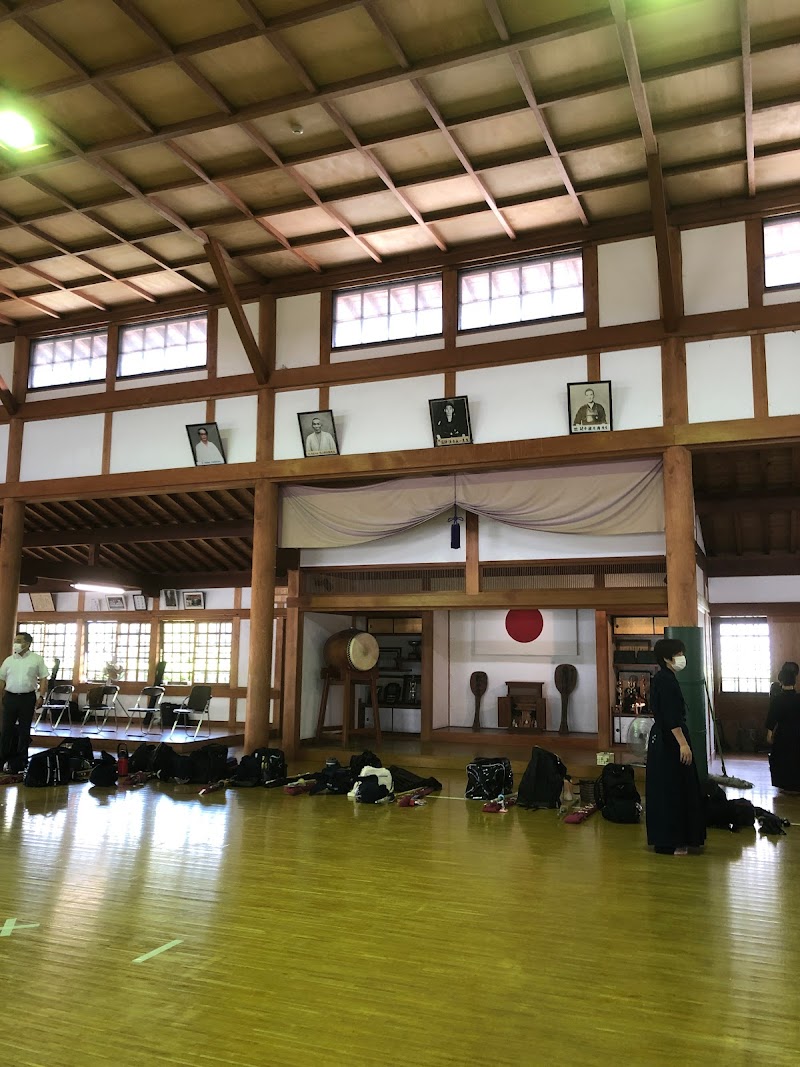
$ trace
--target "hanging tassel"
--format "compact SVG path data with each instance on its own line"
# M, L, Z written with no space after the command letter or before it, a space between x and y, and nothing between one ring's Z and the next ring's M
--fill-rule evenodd
M460 531L460 520L457 513L457 508L454 507L454 513L451 519L451 537L450 539L451 549L456 550L460 549L461 544Z

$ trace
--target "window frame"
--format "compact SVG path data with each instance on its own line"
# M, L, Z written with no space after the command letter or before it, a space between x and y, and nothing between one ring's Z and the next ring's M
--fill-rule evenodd
M789 222L796 222L800 228L800 211L762 219L762 261L764 292L777 292L788 291L800 288L800 273L795 281L771 285L767 283L767 264L766 241L766 232L769 227L783 224Z
M51 390L61 390L86 386L104 385L107 378L109 362L109 331L107 326L100 329L87 329L57 334L48 334L29 338L27 377L27 392L39 392ZM34 353L37 345L67 341L73 342L88 337L102 337L106 338L106 348L103 375L97 378L86 378L75 381L36 385L32 384L32 376L34 368Z
M759 615L747 616L737 615L735 616L718 616L715 620L715 636L718 653L718 662L715 666L715 674L718 680L720 694L744 695L754 697L762 697L769 694L771 683L771 665L767 663L766 688L743 689L738 687L740 680L749 676L740 674L736 676L737 688L726 688L724 684L727 677L724 672L723 665L723 642L722 625L763 625L767 627L766 639L767 643L767 656L769 661L770 645L769 621L767 616ZM753 677L754 682L758 682L759 678ZM754 636L763 635L749 635L750 640ZM740 640L748 636L743 634Z
M116 645L119 640L119 628L138 626L140 634L144 635L146 642L144 652L136 657L136 662L140 664L144 662L144 674L140 675L137 670L136 676L131 676L128 669L128 661L126 656L125 671L121 681L134 684L147 684L150 674L150 643L152 632L152 623L148 620L131 620L115 618L105 618L98 616L91 618L87 618L84 626L83 645L81 652L79 679L82 684L100 683L102 679L102 672L96 677L90 676L89 648L92 626L99 625L106 627L115 626L116 630L115 650L110 655L116 655ZM141 650L142 640L137 643Z
M206 310L182 315L175 315L127 322L120 325L118 330L115 375L116 381L124 381L190 373L208 370L210 337L209 330L211 319L211 308ZM172 324L192 321L204 319L206 323L206 332L205 357L202 363L176 368L167 368L160 370L151 370L125 374L121 373L120 365L123 354L123 341L126 331L162 325L166 327Z
M407 278L396 278L363 286L349 286L331 290L331 323L330 336L331 352L343 352L362 349L383 347L391 345L412 344L416 341L426 341L444 338L445 310L445 296L444 275L442 271L435 271L430 273ZM361 341L349 344L337 345L335 340L337 323L336 316L336 301L338 296L358 294L362 297L362 315L360 321L363 325L363 294L385 290L389 293L394 286L417 285L434 280L440 281L442 292L442 304L441 308L442 326L440 330L432 333L416 334L404 337L390 338L380 341ZM420 311L417 305L415 312Z
M586 316L586 287L584 271L584 247L577 248L546 255L533 255L489 262L461 268L457 271L456 294L456 335L469 335L482 332L523 328L540 323L567 321ZM509 322L463 327L461 323L462 300L461 295L463 278L467 276L487 272L491 275L495 271L516 267L520 269L524 266L545 262L551 264L559 260L576 259L580 260L581 276L582 307L580 311L530 318L523 318Z
M58 675L58 679L71 683L80 657L78 626L77 622L40 619L30 619L24 622L20 621L18 626L19 630L30 632L33 637L33 650L43 657L49 670L52 675L53 663L56 656L60 661ZM68 628L72 627L74 632L72 638L74 649L72 662L67 664L64 658L53 652L52 657L48 649L47 628L63 629L63 639L60 643L69 648ZM50 641L51 646L58 643L54 641ZM41 634L36 633L41 627Z
M233 658L234 654L233 637L233 619L200 619L180 617L161 619L159 626L159 660L167 660L167 669L164 679L164 684L173 687L190 687L204 684L226 688L230 687L233 674ZM201 679L197 679L195 667L199 627L209 627L214 626L227 627L230 640L228 666L227 671L217 670L216 675L227 673L227 681ZM192 670L188 681L171 679L169 668L170 657L165 651L165 630L171 626L186 627L191 626L194 630L192 646Z

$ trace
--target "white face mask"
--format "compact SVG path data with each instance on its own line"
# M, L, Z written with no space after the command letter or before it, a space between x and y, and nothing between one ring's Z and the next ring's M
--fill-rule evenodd
M673 658L672 663L673 670L677 672L682 671L686 666L686 657L682 654L678 654Z
M15 642L13 645L14 653L17 654L21 654L24 650L25 647L24 644Z

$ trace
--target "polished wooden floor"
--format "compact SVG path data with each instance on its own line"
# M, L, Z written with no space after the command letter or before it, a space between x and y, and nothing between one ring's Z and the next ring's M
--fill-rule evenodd
M0 970L2 981L1 1067L220 1067L439 1065L722 1065L729 1067L797 1065L800 1060L800 922L800 824L781 839L712 831L704 856L658 857L645 850L644 827L611 825L596 816L582 825L564 825L553 811L483 815L480 803L463 801L464 771L443 770L444 795L414 809L357 806L342 797L289 797L279 791L243 790L197 797L195 787L149 786L133 793L82 786L37 790L14 786L0 788ZM732 761L727 770L759 783L746 795L800 823L800 799L774 796L763 760Z

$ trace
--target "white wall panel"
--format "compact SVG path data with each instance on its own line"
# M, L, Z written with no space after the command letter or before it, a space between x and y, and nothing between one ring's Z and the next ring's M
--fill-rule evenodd
M251 597L252 591L250 587L242 588L241 593L241 604L242 608L247 609L251 608Z
M747 418L754 416L751 346L748 336L686 343L686 356L688 403L688 419L690 423Z
M321 297L319 293L312 293L280 298L276 299L276 369L291 368L320 364Z
M634 239L598 245L599 315L600 326L606 326L652 320L660 318L660 303L655 239L651 237Z
M8 454L9 432L9 423L0 424L0 480L5 482L6 478Z
M275 394L274 428L274 459L289 459L302 458L304 454L297 413L319 410L319 389L314 389L281 391ZM340 431L337 418L337 437ZM339 441L341 449L341 436Z
M214 610L233 609L234 603L234 588L212 588L205 591L205 608ZM198 621L204 621L202 610L198 610L197 615Z
M462 518L461 548L457 550L450 549L450 526L448 515L444 514L419 525L410 531L385 537L368 543L334 549L302 549L300 555L301 567L335 566L339 567L426 563L464 563L466 539L464 529L463 512L459 512Z
M248 680L249 646L250 634L250 619L240 619L240 630L238 664L238 686L247 686Z
M0 342L0 375L5 381L10 389L13 381L14 342Z
M78 611L78 606L80 593L75 590L70 592L60 592L54 594L54 599L56 610L60 612L69 611Z
M324 665L322 650L328 637L350 626L350 616L305 612L303 624L303 646L300 733L301 740L315 735L323 683L319 673ZM342 724L342 686L330 686L326 724Z
M157 388L173 384L189 383L197 381L205 381L208 377L207 368L196 368L191 370L177 371L177 372L117 379L116 390L120 391L149 388Z
M254 462L256 458L256 442L258 397L254 395L217 399L215 406L215 416L224 445L227 463Z
M661 426L663 421L661 377L661 350L659 346L601 353L601 380L611 380L613 429L618 430Z
M783 576L774 575L770 576L714 577L708 579L709 591L709 602L714 607L728 603L752 604L756 610L766 603L800 602L800 575L791 575Z
M330 357L331 363L338 363L353 362L366 359L373 359L404 354L440 350L444 348L444 341L442 337L428 338L423 337L410 341L364 346L354 348L332 349Z
M800 333L792 331L765 335L768 404L768 415L775 416L800 413L800 389L798 389L798 365L800 361Z
M525 530L482 517L479 522L479 558L483 561L569 559L574 558L627 557L662 555L666 552L664 534L644 534L601 536L585 534L567 534Z
M449 649L450 615L448 611L439 610L433 612L432 633L432 671L433 689L432 712L432 727L435 729L447 727L449 723L449 686L450 682L449 663Z
M171 405L136 410L115 412L113 417L110 467L111 473L134 471L155 470L195 466L185 425L205 422L206 405L203 401L194 403Z
M748 307L748 297L745 227L744 221L682 231L682 269L685 313L689 315Z
M370 453L394 450L433 447L431 431L428 400L444 397L444 375L433 375L417 378L407 378L330 387L330 406L334 413L339 446L342 454Z
M26 402L37 402L52 399L61 399L79 396L99 394L105 392L105 381L87 384L29 391L26 397Z
M461 371L456 374L456 395L468 395L473 438L476 443L550 437L568 434L567 383L586 380L587 364L585 355L529 363Z
M483 330L476 330L458 334L456 338L456 347L466 347L488 343L498 342L530 337L543 336L578 331L586 328L586 317L575 317L566 319L562 318L525 323L518 326L512 326Z
M217 374L221 377L233 375L251 373L252 369L233 322L230 312L225 308L220 308L218 315ZM257 301L243 305L245 315L257 342L259 337L259 306Z
M793 288L791 289L783 289L775 291L771 290L767 291L763 294L763 305L774 305L792 302L800 302L800 288Z
M27 422L24 427L20 476L21 481L55 478L82 477L101 474L102 467L104 417L101 413L60 419Z

